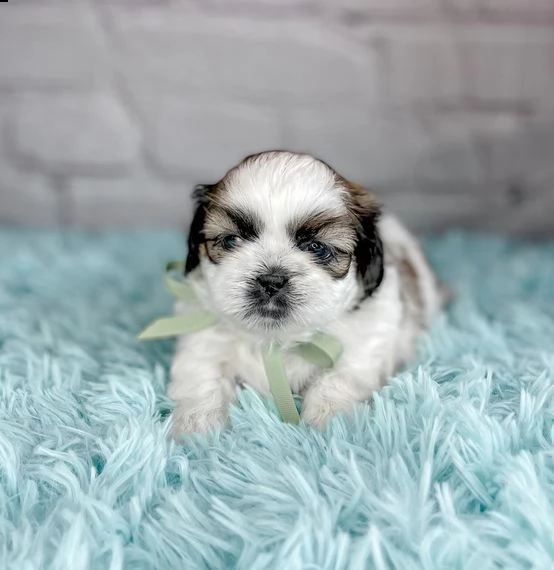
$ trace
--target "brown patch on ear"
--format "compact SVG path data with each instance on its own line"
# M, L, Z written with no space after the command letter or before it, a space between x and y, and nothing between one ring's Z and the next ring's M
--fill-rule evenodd
M372 215L378 218L381 212L381 208L380 204L373 195L369 192L361 185L350 181L339 175L336 176L341 187L348 191L349 197L349 209L355 213L363 215L363 216Z
M192 194L195 204L195 210L188 234L188 247L187 256L185 264L185 275L194 270L199 264L202 256L207 256L211 259L209 250L207 246L205 233L207 220L215 206L221 199L222 194L225 192L225 176L223 179L214 184L200 184L195 187Z
M377 225L381 211L380 204L367 190L360 185L349 181L337 174L336 176L338 185L346 191L346 205L353 218L357 236L357 242L354 255L356 260L358 275L363 284L365 296L370 296L381 284L384 274L384 251Z
M409 259L405 258L399 261L399 272L402 285L401 290L401 294L404 305L407 312L411 313L416 323L421 327L424 325L423 302L418 275L414 266Z
M203 235L203 231L205 220L210 186L206 185L197 185L193 192L193 198L196 203L196 207L190 227L188 237L188 246L187 257L185 263L185 274L188 274L196 268L200 262L200 248L204 241Z
M188 247L187 256L185 264L185 274L191 273L199 264L201 257L207 255L206 241L204 233L205 229L207 215L214 202L222 191L221 182L214 184L200 184L195 187L192 194L195 204L195 210L188 234Z

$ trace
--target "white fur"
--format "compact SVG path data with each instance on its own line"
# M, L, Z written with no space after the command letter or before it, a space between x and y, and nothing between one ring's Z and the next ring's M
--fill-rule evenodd
M397 367L412 357L422 326L426 326L440 309L441 295L435 278L414 237L391 215L383 214L378 226L385 249L385 275L380 287L352 311L362 293L354 262L344 279L335 279L291 243L285 228L292 216L319 210L344 212L344 194L337 188L334 173L324 164L308 156L280 153L239 167L228 175L226 199L228 207L243 207L257 213L265 226L260 238L243 245L217 265L204 258L199 269L190 278L203 304L221 317L216 326L180 339L171 370L171 382L167 393L178 403L173 418L173 434L205 431L223 423L235 394L237 381L248 384L263 394L269 395L269 389L262 362L260 348L264 342L279 341L285 349L308 338L317 330L333 335L342 342L345 351L335 368L322 372L289 351L286 358L287 373L292 390L304 396L302 419L315 426L321 426L336 412L350 412L355 403L365 400L388 379ZM279 264L296 273L292 283L304 300L281 327L270 327L260 318L244 316L244 300L245 278L256 274L262 265ZM423 304L419 320L406 307L399 261L408 259L417 274L418 287ZM188 310L183 304L178 304L177 311Z

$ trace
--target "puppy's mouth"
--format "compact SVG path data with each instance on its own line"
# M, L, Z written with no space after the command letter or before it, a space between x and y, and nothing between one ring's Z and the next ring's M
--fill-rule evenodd
M259 305L250 306L246 316L253 317L258 317L268 321L280 322L286 319L286 318L290 313L288 306L283 306L268 304L257 304Z

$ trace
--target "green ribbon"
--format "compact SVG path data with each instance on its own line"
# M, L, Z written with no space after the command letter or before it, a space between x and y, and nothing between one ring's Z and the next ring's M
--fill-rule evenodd
M183 315L175 315L158 319L151 324L139 334L138 339L143 340L157 339L173 337L192 332L196 332L214 325L217 319L211 312L204 310L197 310ZM178 271L182 274L184 271L184 262L172 261L167 263L163 278L164 283L167 289L177 297L186 301L197 301L196 295L190 284L185 281L179 281L170 276L172 272Z
M300 418L287 378L285 368L283 350L280 345L273 343L262 348L262 357L271 392L283 421L294 424L299 424ZM173 337L192 332L196 332L214 325L218 321L214 314L206 310L196 310L186 314L170 316L158 319L151 324L139 334L138 340L149 340ZM335 337L322 333L315 333L310 341L298 344L293 349L296 353L307 361L323 369L333 367L341 356L342 350L342 345ZM164 275L164 283L167 289L178 298L188 301L198 301L197 297L191 285L185 281L175 279L170 275L177 270L182 274L184 270L184 263L179 261L172 261L167 263Z

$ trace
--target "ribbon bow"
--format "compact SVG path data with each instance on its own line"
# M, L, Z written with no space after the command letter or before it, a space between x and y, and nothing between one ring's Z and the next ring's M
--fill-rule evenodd
M283 421L294 424L298 424L300 419L286 375L284 363L283 350L278 344L272 343L262 347L262 357L271 392ZM152 323L139 334L138 340L147 340L173 337L188 333L195 332L213 326L217 321L216 316L209 311L202 309L192 311L186 314L160 318ZM296 353L309 362L323 369L333 367L338 360L342 352L342 346L336 338L323 333L315 333L310 341L297 344L293 349ZM178 298L189 301L199 301L191 285L183 280L178 280L171 277L171 273L175 271L184 272L184 262L172 261L167 263L164 275L164 283L167 289Z

